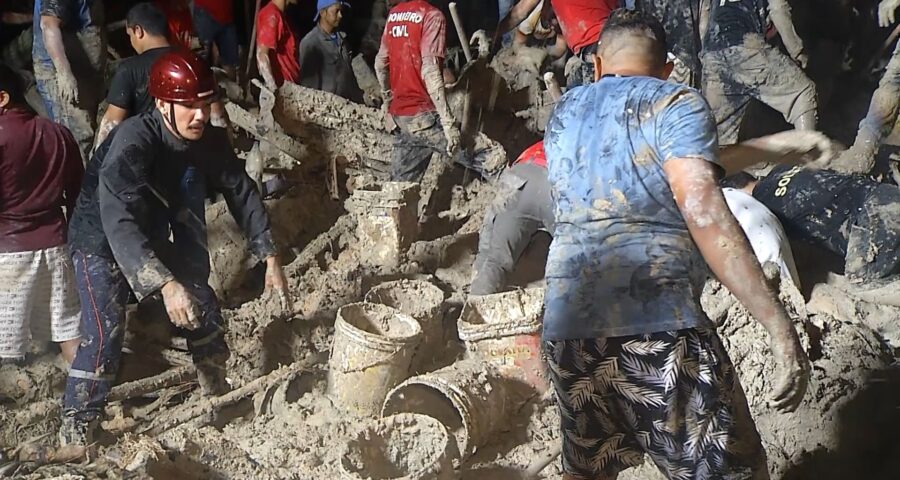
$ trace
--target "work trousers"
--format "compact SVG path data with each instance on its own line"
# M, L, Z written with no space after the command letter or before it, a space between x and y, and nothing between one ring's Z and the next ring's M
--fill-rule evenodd
M470 291L471 295L485 295L495 293L504 288L509 274L514 270L516 262L530 242L535 233L542 229L552 233L554 225L554 216L548 176L546 168L532 164L526 163L513 165L503 173L498 181L499 189L495 201L488 209L479 237L478 253L474 265L474 276Z
M118 371L126 325L125 308L129 293L129 285L114 260L73 251L73 260L76 282L81 302L81 342L67 379L63 408L65 413L76 417L83 421L93 420L101 413ZM213 361L221 363L228 357L229 351L224 338L223 320L215 293L205 282L179 280L197 301L202 313L200 327L194 330L176 329L176 333L186 338L195 365Z
M766 104L782 114L788 123L795 124L804 115L817 109L816 87L800 67L784 54L760 38L746 39L743 44L714 51L707 51L702 54L702 72L703 92L709 103L717 123L720 145L737 144L740 130L749 103L754 98Z

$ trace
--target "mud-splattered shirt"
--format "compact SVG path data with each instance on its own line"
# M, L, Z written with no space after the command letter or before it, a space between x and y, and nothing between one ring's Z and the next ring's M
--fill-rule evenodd
M378 55L388 65L391 92L393 97L389 108L390 114L398 116L411 116L436 109L428 92L421 74L422 61L423 57L445 58L446 21L441 11L423 0L413 0L398 4L389 13L382 37Z
M258 46L269 48L270 64L275 83L280 86L285 82L296 83L300 77L300 69L297 54L297 42L296 37L283 12L273 3L269 3L258 12L257 23L258 27L257 36Z
M87 170L69 230L69 246L72 251L115 259L138 298L143 298L157 291L166 282L175 278L196 282L207 282L210 270L205 217L205 198L208 189L221 193L236 221L248 238L251 250L260 260L275 253L268 216L256 188L232 150L224 129L208 126L201 140L190 142L176 138L166 127L158 111L128 118L114 130L93 156Z
M578 87L566 93L555 108L546 129L545 142L549 174L555 206L556 228L546 268L547 289L545 301L544 338L548 340L579 339L633 335L710 325L698 302L708 269L688 231L662 168L665 162L675 158L696 158L717 162L717 138L714 118L700 93L685 86L646 77L605 77L593 85Z
M765 32L767 25L767 4L765 0L711 0L710 11L707 31L703 43L703 49L709 51L715 51L742 44L746 35L753 34L762 36Z
M41 15L60 18L64 35L76 32L79 34L77 41L83 45L94 44L100 44L100 34L99 29L102 25L102 19L95 19L99 9L94 9L94 0L34 0L33 22L34 40L32 50L34 62L52 68L52 60L45 47L41 25ZM91 63L89 62L77 62L78 58L70 59L70 62L81 63ZM87 56L91 56L91 52L87 52Z
M775 214L782 223L789 236L814 244L822 245L831 252L844 257L847 253L850 229L869 195L879 184L862 176L843 174L827 170L813 170L800 167L781 166L775 169L754 187L753 196Z

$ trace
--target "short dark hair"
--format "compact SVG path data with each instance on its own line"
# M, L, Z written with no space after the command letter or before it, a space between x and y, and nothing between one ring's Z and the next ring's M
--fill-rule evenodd
M667 60L666 34L660 22L654 17L635 11L619 8L612 12L605 23L599 39L600 43L609 42L617 36L624 34L637 34L645 37L654 40L654 50L652 54L659 65L664 65Z
M168 36L168 22L165 14L154 3L147 2L137 4L128 11L126 18L126 25L130 28L139 26L147 33L154 36L160 36L164 37Z
M727 188L742 189L751 183L757 181L757 178L750 174L742 171L724 178L719 181L721 188Z
M0 64L0 91L4 91L10 96L11 102L14 104L25 105L25 94L22 77L9 66L1 63Z

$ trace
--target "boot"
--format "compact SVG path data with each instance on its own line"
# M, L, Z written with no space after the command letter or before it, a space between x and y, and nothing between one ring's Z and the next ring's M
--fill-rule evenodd
M81 446L89 446L94 442L94 438L97 426L99 422L96 418L88 420L79 417L76 412L69 411L62 414L59 436L60 446L74 445Z
M229 392L231 389L226 380L226 370L224 362L217 364L215 362L205 361L196 365L197 377L202 393L206 396L219 396Z

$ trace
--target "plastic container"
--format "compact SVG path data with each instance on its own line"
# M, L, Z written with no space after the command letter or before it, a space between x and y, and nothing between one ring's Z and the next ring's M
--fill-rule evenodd
M477 360L464 360L445 368L428 374L412 377L391 391L385 400L382 415L387 416L399 413L415 413L427 415L439 420L455 438L457 448L462 459L472 456L479 447L486 445L505 424L512 405L509 400L499 373L490 365Z
M336 319L334 340L329 361L328 392L341 407L359 415L377 415L388 391L408 377L411 358L421 337L421 329L417 321L411 317L384 305L365 303L353 303L340 308Z
M341 480L450 480L459 478L452 466L451 441L446 429L439 421L429 416L416 414L400 414L378 420L364 426L341 450L340 466Z
M365 297L367 302L382 304L396 309L403 313L411 316L418 321L422 330L422 339L417 348L411 364L411 370L415 373L424 373L434 362L435 358L443 349L444 338L443 317L443 310L444 292L432 283L421 280L399 280L380 284L372 288Z
M543 363L541 349L541 337L544 291L539 288L534 288L481 296L470 296L461 313L458 323L459 337L465 343L468 357L482 360L497 367L502 376L524 383L542 394L550 387Z

